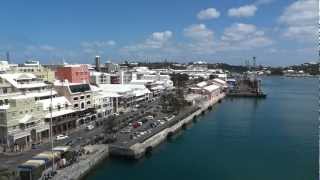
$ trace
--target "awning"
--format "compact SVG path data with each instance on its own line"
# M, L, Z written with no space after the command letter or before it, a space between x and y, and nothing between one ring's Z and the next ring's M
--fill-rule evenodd
M26 114L23 118L19 120L20 125L21 124L25 124L29 122L28 121L32 118L32 115L28 114Z
M64 110L56 111L52 112L52 117L56 117L68 114L75 112L75 110L69 109L62 109ZM49 113L44 117L47 118L51 118L51 114Z

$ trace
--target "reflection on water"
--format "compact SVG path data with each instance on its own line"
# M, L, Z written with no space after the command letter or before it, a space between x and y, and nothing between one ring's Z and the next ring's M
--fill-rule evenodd
M266 99L226 99L203 117L189 129L185 131L171 141L163 144L153 152L152 156L138 161L131 162L113 159L108 160L89 175L88 180L105 179L116 180L137 179L141 180L148 179L182 179L191 180L198 179L239 180L304 180L317 179L318 166L317 105L317 79L293 79L274 77L263 78L264 91L269 95Z

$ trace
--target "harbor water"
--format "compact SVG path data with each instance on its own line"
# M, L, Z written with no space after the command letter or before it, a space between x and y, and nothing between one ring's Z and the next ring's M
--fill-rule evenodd
M170 179L199 180L271 180L314 180L318 178L318 79L312 78L265 77L262 84L265 91L269 96L265 99L236 98L232 99L228 98L221 103L215 106L212 111L206 114L190 127L174 139L164 143L154 150L152 155L137 161L114 159L107 159L87 176L87 180L107 179L112 180L158 180Z

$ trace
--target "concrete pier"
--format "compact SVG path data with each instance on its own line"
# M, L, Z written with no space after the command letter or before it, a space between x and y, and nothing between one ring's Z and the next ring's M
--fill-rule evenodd
M147 153L164 141L170 136L171 136L189 123L191 123L194 119L194 117L197 117L203 114L215 104L225 97L225 94L221 94L215 97L210 101L205 102L200 105L200 109L197 110L188 116L183 119L179 121L175 124L168 127L155 134L142 142L138 142L132 145L128 146L123 146L115 144L110 144L109 149L110 155L118 156L122 156L131 158L138 159L142 157Z
M81 156L78 162L71 165L60 170L58 170L56 175L51 179L55 180L67 180L74 179L74 180L83 178L86 174L98 164L106 158L109 154L108 146L106 145L92 145L85 148L89 148L91 152L90 154Z

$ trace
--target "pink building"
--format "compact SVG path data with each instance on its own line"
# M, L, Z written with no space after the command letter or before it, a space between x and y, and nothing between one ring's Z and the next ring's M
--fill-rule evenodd
M81 83L85 82L88 83L90 78L89 70L87 65L65 65L64 67L60 67L56 69L55 75L56 79L61 80L67 80L71 83Z

